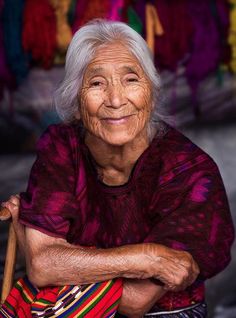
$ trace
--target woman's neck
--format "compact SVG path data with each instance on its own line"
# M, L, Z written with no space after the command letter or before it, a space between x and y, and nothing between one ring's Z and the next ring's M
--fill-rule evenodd
M134 166L136 162L141 155L149 145L149 141L147 135L142 135L138 136L131 142L121 146L116 146L109 144L105 142L101 139L89 133L87 133L85 137L85 142L89 149L96 163L98 173L102 182L108 185L121 185L127 182Z

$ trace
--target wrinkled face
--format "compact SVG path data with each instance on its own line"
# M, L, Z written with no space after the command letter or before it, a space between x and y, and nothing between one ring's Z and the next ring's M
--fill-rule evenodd
M136 58L129 52L125 46L119 43L114 43L99 48L95 54L95 58L91 61L86 70L83 79L82 89L79 94L81 107L80 111L80 115L84 125L90 134L102 139L105 142L111 145L122 145L131 142L142 134L146 134L147 126L149 119L152 106L151 103L151 85L142 68Z

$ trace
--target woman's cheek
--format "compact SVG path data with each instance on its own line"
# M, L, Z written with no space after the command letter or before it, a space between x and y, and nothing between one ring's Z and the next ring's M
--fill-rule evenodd
M87 112L91 114L92 115L96 115L97 112L99 108L102 103L103 100L102 95L103 95L102 92L98 92L98 91L96 92L92 92L88 93L82 98L81 107L82 107L84 112Z
M96 131L98 125L97 118L97 117L92 114L92 113L87 110L86 105L82 112L81 113L81 118L84 125L86 129L92 132Z
M148 108L150 107L151 99L150 91L149 90L142 87L141 88L139 87L140 88L130 90L127 92L127 96L130 101L135 105L137 109L141 109Z

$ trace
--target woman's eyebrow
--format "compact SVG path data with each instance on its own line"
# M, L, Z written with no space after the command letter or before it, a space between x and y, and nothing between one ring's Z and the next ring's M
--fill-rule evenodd
M104 68L102 67L94 67L96 68L91 68L87 70L87 74L88 76L92 76L97 75L103 71L104 71Z
M121 70L123 70L128 73L137 73L138 69L135 65L133 66L123 66L122 65Z

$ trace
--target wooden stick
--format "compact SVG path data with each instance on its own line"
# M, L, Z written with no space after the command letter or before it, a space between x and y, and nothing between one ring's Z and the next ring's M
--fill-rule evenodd
M10 223L9 228L8 239L5 262L3 279L1 297L1 303L3 303L8 295L12 287L13 283L15 267L16 259L17 238L12 223ZM5 208L0 210L0 218L1 220L5 220L10 218L10 213L8 209Z

